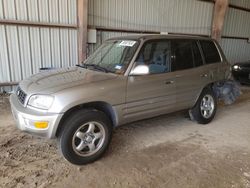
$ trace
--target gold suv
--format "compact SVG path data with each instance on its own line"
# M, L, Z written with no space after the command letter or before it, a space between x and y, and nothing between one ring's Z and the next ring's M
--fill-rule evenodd
M230 74L230 67L218 43L210 39L206 38L187 36L159 35L138 35L110 39L102 44L96 52L83 63L74 67L54 70L37 74L21 82L15 94L10 97L13 115L17 123L17 128L30 133L49 138L57 138L63 155L69 162L80 165L95 161L102 156L108 146L111 139L112 131L115 127L135 121L185 109L189 110L190 114L194 120L201 124L207 124L214 118L217 106L217 99L212 88L214 84L226 80Z

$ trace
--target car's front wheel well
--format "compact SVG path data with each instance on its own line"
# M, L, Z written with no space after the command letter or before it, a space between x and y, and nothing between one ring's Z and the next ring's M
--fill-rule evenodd
M114 110L111 105L105 102L90 102L92 103L87 103L78 105L71 108L65 112L58 126L56 133L56 137L58 137L61 133L64 128L64 123L70 116L78 111L85 109L87 111L100 111L104 113L110 120L112 124L112 127L114 127L117 125L116 114Z

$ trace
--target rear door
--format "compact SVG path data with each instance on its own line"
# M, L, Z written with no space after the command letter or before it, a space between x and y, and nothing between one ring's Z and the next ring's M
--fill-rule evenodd
M125 115L125 119L129 122L141 119L152 117L158 115L167 113L174 110L175 106L176 99L175 92L176 87L175 84L175 74L170 72L171 58L171 44L169 40L156 40L152 41L149 41L145 43L140 52L135 63L135 66L140 65L147 65L149 68L149 75L133 76L128 77L126 104Z
M214 42L210 40L202 40L201 39L200 44L204 58L205 64L204 69L209 70L208 75L211 81L212 82L225 79L225 72L228 71L228 66L226 62L222 63L222 58L218 50L218 48Z
M176 80L176 107L181 110L182 109L189 108L193 106L195 102L201 91L204 87L209 81L209 70L204 67L204 61L202 56L200 52L200 48L197 40L174 40L172 46L173 55L172 70L175 74Z

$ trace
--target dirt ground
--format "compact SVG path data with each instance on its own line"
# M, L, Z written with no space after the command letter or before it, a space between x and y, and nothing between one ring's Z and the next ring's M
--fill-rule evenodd
M211 124L204 126L199 125L186 118L186 112L181 112L163 116L135 123L121 127L115 130L112 142L108 151L103 158L92 164L80 167L72 165L65 161L61 156L57 149L57 145L55 140L50 140L40 139L19 131L15 127L11 114L7 98L0 98L0 187L23 187L27 188L38 187L81 187L85 188L105 187L110 188L117 187L168 188L193 187L209 188L213 187L224 188L234 187L245 188L250 188L250 89L244 88L244 93L235 105L227 106L220 106L216 118Z

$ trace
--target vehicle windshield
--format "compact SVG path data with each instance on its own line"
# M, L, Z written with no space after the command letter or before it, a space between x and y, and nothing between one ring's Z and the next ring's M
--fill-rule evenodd
M123 74L126 70L139 44L139 42L138 41L130 40L109 40L111 41L107 41L100 46L83 64L84 68L92 69L101 71L114 73L117 74Z

